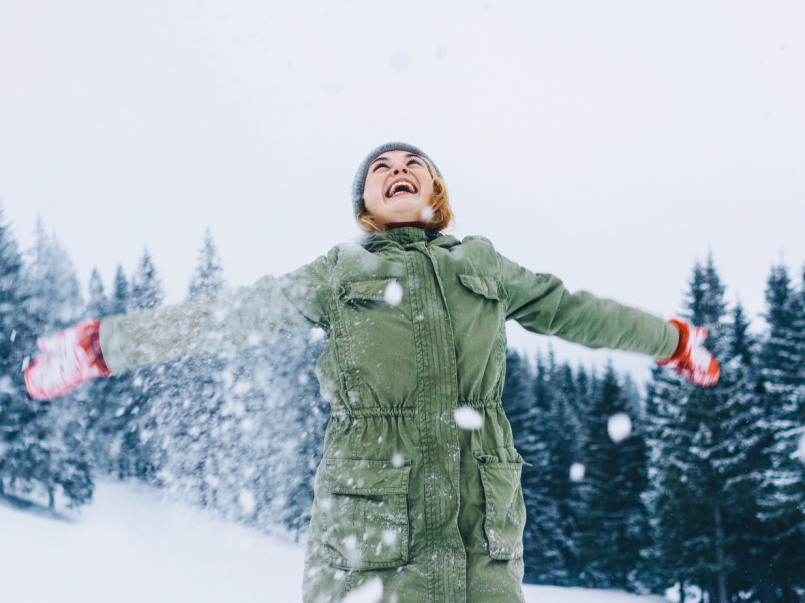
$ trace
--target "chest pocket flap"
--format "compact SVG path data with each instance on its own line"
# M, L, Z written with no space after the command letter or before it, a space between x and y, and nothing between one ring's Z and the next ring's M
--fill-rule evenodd
M363 281L353 282L345 284L343 298L347 300L360 300L383 301L386 289L389 284L398 280L395 278L383 278Z
M480 276L472 274L459 274L458 278L463 285L475 293L491 300L502 301L505 297L497 279L490 276Z

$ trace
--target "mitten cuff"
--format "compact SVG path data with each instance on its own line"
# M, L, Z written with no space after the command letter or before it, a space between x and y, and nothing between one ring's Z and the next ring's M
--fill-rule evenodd
M677 347L673 354L670 357L662 359L658 359L658 364L665 365L678 360L683 357L687 350L690 336L690 331L686 323L677 319L671 319L668 322L677 328L679 335L679 339Z

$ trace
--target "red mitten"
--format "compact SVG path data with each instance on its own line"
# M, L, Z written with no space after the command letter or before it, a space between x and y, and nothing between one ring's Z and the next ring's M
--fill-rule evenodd
M99 336L100 321L96 320L81 321L74 327L60 332L50 337L39 339L37 343L42 353L24 371L27 390L31 397L40 400L51 400L72 391L87 380L111 374L105 363L100 349Z
M659 365L671 367L693 384L701 386L711 386L717 384L720 374L720 369L717 361L710 352L703 347L703 343L707 337L707 330L693 325L681 319L672 319L668 321L679 330L679 343L675 352L670 358L657 360Z

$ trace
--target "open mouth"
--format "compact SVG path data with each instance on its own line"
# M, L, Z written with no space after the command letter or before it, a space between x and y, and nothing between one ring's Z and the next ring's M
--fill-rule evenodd
M416 193L417 191L416 186L411 182L405 179L401 179L393 182L386 193L386 197L389 198L393 197L399 194L408 193Z

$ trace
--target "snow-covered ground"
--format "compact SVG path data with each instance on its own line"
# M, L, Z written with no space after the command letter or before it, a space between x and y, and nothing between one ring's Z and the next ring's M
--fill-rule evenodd
M94 503L79 513L66 511L61 518L20 509L8 501L0 499L0 600L11 603L219 603L262 602L293 603L301 600L303 549L242 526L229 523L205 511L169 500L158 490L132 483L102 482L97 487ZM528 603L647 603L664 601L654 597L637 597L620 592L525 586Z

